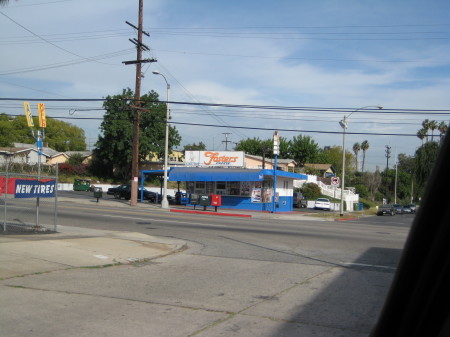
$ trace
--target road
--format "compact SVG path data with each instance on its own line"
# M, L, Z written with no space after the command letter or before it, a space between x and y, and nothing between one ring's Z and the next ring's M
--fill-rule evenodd
M389 217L370 217L352 221L284 220L267 217L237 218L171 213L152 208L124 206L125 201L114 201L113 207L101 202L84 204L65 199L58 204L58 221L61 225L144 233L155 236L171 237L186 240L189 250L135 266L125 266L94 270L71 271L26 277L14 282L23 287L39 284L39 289L46 289L46 297L52 294L63 296L79 305L74 296L83 294L83 304L90 300L92 310L86 307L88 313L115 326L117 330L109 331L109 335L120 336L126 326L128 336L150 335L155 336L340 336L359 337L368 335L378 316L394 272L413 217L409 215ZM105 310L119 317L115 324L98 311ZM69 335L80 321L64 322ZM113 301L117 307L107 309L101 305L102 301ZM128 317L133 324L120 319L120 315ZM135 317L129 318L127 310L133 310ZM151 334L142 331L142 326L152 330ZM146 317L145 312L153 313Z

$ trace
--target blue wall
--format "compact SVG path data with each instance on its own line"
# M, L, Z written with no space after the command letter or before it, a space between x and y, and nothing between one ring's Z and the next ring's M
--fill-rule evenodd
M236 209L258 211L265 211L272 212L272 202L268 203L252 203L250 197L240 197L226 196L222 196L222 206L217 208ZM293 197L287 196L280 196L277 204L278 206L275 212L288 212L293 210ZM195 206L199 208L203 206L201 206Z

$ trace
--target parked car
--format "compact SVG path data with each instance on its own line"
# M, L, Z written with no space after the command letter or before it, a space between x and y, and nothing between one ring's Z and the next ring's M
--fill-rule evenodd
M403 214L403 206L399 204L394 204L393 206L395 210L396 214Z
M393 216L396 214L396 211L393 205L389 204L384 204L386 205L381 205L378 207L377 216L379 216L387 214Z
M408 207L411 211L411 213L416 213L417 206L414 204L407 204L409 205L405 205L404 208Z
M112 195L114 195L114 198L119 199L123 198L127 200L131 199L131 186L129 185L121 185L116 187L110 188L108 189L107 194ZM143 189L143 199L152 202L156 202L156 199L159 203L161 200L161 196L157 193L150 191L149 191L144 188ZM139 186L137 198L140 199L142 190Z
M109 188L108 187L107 194L110 195L114 195L116 198L119 198L121 192L124 190L128 189L130 185L120 185L115 187ZM117 197L116 196L117 194Z
M298 208L306 208L307 206L307 199L300 193L294 192L293 195L293 207Z
M413 214L412 213L412 209L408 206L410 205L404 205L403 208L403 213Z
M326 198L318 198L315 202L314 207L315 209L330 210L331 210L331 207L330 200Z

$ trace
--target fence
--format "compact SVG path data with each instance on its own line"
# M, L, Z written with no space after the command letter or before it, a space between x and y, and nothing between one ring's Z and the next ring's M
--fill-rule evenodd
M15 170L11 172L6 165L3 172L0 170L0 195L1 219L0 230L1 234L51 233L57 231L57 180L58 182L57 170L52 171L47 168L43 174L40 169L36 170L33 166L29 171L32 173L23 173L23 170ZM54 173L54 175L47 175L50 173ZM22 171L20 174L16 171Z

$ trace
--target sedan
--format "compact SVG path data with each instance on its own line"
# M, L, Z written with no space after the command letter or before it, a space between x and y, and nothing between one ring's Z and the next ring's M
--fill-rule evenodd
M331 207L330 200L326 198L319 198L315 201L314 208L316 209L329 210L327 211L331 210Z
M399 214L403 214L403 206L399 204L394 204L393 206L395 210L396 213Z

